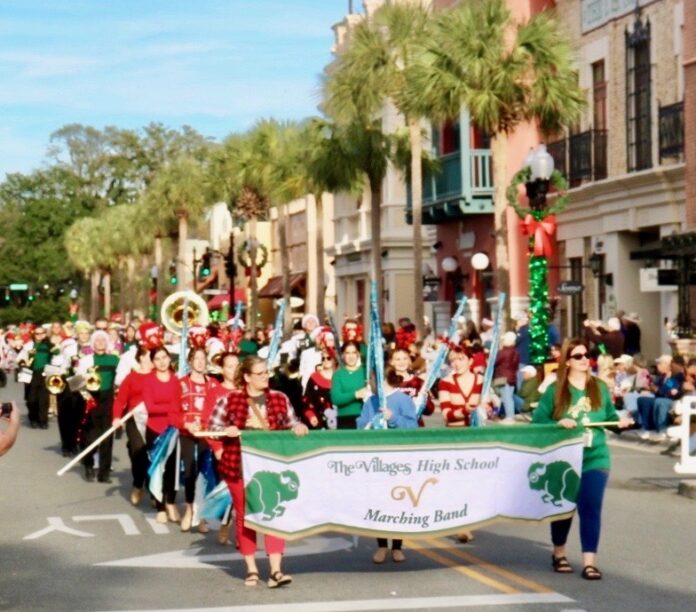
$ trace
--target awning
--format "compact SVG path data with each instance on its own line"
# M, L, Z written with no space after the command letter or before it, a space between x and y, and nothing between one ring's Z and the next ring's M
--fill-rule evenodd
M208 308L210 311L220 309L222 308L225 302L229 305L230 312L234 311L234 304L230 304L230 297L229 293L214 295L207 303ZM234 293L234 303L241 301L246 303L246 291L242 288L235 288Z
M259 291L258 296L261 298L279 298L283 296L283 276L274 276L276 277L271 277L264 287ZM290 289L291 291L301 286L306 281L306 273L296 273L290 275Z

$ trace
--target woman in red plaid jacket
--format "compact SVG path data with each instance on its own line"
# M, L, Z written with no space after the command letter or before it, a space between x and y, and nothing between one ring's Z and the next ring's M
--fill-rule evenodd
M294 434L300 436L307 434L308 428L298 421L286 395L269 389L269 371L265 360L255 356L246 358L239 366L236 373L236 391L231 391L228 396L217 404L210 418L209 429L213 431L224 431L223 452L218 468L221 476L225 479L232 496L235 514L236 540L247 566L246 586L257 586L260 580L255 558L256 548L256 532L244 526L245 500L241 461L240 432L248 429L271 430L292 429ZM267 585L272 588L290 584L293 578L281 572L281 561L284 550L284 540L270 535L264 535L265 547L270 563L270 577Z

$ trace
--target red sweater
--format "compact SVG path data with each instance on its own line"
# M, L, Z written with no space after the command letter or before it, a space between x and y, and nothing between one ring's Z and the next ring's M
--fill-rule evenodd
M144 399L148 414L148 428L160 434L170 425L178 426L175 420L181 409L181 388L179 380L172 371L168 382L163 382L158 379L155 372L147 375L144 387Z
M210 387L206 395L204 411L201 420L202 427L207 428L212 414L217 404L228 397L234 390L226 387L220 384ZM218 451L223 449L223 444L221 440L217 438L207 438L206 442L216 456Z
M113 409L113 417L120 419L128 412L134 408L144 400L144 391L147 379L150 374L144 374L132 371L126 377L120 387L115 399Z
M172 423L176 426L186 435L190 435L185 428L186 424L194 423L197 419L201 425L205 422L205 411L206 398L209 390L219 386L218 382L211 378L206 378L205 382L201 383L197 383L191 379L190 374L180 379L181 391L181 402L179 411L172 415Z

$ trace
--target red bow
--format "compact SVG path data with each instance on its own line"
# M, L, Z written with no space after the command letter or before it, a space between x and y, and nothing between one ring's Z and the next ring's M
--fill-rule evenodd
M554 235L556 228L556 220L554 215L550 215L539 221L534 218L531 214L527 214L525 218L521 223L523 233L533 237L534 246L533 247L533 255L540 256L551 257L553 250L550 237Z

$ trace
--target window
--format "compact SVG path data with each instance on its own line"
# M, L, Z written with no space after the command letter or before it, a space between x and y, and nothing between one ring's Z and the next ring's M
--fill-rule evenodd
M605 77L605 64L603 59L592 64L593 100L593 129L602 130L606 129L606 113L607 91L607 85Z
M650 50L650 23L647 19L645 25L637 18L632 32L625 31L626 49L626 89L627 111L627 168L629 172L652 167L652 144L651 81Z

